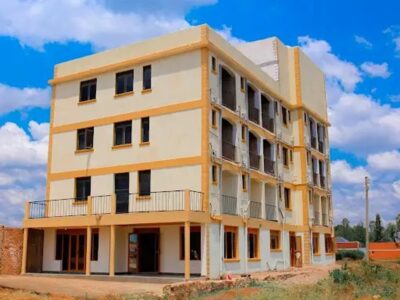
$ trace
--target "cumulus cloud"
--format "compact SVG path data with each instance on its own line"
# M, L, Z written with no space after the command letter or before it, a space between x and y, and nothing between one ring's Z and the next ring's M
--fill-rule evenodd
M49 106L50 100L50 89L48 88L40 89L42 88L19 88L13 87L0 83L0 114L5 114L14 111L23 109L27 109L35 107L45 108Z
M0 12L0 35L11 36L16 38L24 45L40 49L46 44L52 42L58 42L63 43L73 41L84 43L89 43L97 49L108 48L141 40L186 28L191 25L184 18L185 13L192 7L214 4L216 0L188 0L180 1L176 0L170 1L155 0L145 1L78 0L70 1L62 0L58 1L48 0L16 0L14 1L2 1L2 8Z
M373 44L364 37L357 35L354 36L356 43L357 43L363 46L368 49L372 48Z
M331 163L331 171L332 179L333 183L346 184L363 184L365 176L369 176L369 175L365 168L360 166L353 168L347 161L343 160L336 160Z
M371 62L364 62L361 66L361 68L368 76L373 77L377 77L386 78L390 77L391 73L388 69L388 64L386 63L378 64Z
M374 169L382 171L400 171L400 152L396 150L392 150L394 151L390 151L379 153L369 155L367 159L368 163L369 166Z
M383 31L383 32L391 37L392 41L395 46L395 50L396 52L400 52L400 26L398 25L392 25Z
M233 36L232 32L232 28L225 25L223 25L222 28L223 29L217 30L217 34L218 33L229 42L234 45L239 45L237 44L245 43L246 41L237 37Z

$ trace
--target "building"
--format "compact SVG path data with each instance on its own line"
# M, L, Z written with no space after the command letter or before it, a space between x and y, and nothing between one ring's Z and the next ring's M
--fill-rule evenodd
M276 37L234 47L207 26L199 26L168 35L56 65L52 85L52 92L47 191L46 200L26 203L24 223L24 247L22 272L80 272L90 274L173 273L184 274L186 279L195 274L216 278L227 272L242 274L259 270L281 269L311 264L329 263L333 261L332 205L330 193L328 125L324 75L298 47L286 47Z
M358 241L348 241L347 239L338 236L335 240L336 242L336 250L359 250L361 249L360 242Z

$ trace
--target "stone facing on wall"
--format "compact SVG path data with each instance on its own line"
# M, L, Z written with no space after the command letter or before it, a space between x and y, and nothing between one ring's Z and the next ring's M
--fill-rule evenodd
M20 274L21 268L22 253L23 239L23 230L19 228L11 228L0 226L0 274L6 274L15 275Z

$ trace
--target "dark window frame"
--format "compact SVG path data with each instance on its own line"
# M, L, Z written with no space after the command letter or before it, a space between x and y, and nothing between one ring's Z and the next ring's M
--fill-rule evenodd
M118 95L133 92L134 88L134 71L133 69L131 70L124 71L122 72L116 73L115 86L115 94ZM119 85L122 84L122 86Z
M218 72L217 71L217 65L216 58L217 57L213 56L211 58L211 68L214 73Z
M149 143L150 141L150 118L148 117L143 117L145 118L141 118L141 143Z
M114 123L114 146L126 145L130 145L132 142L132 121L126 121L122 122ZM119 136L119 131L121 130L122 137L121 138L117 137Z
M285 208L287 209L291 209L291 190L288 188L284 187L284 200Z
M201 227L199 226L192 226L194 227L190 227L190 261L194 261L201 260ZM185 246L184 227L180 227L180 260L185 260Z
M142 85L143 90L151 90L152 88L152 65L145 65L147 66L143 66L143 87Z
M231 259L236 259L239 257L238 248L238 232L237 227L233 227L225 226L224 229L224 259L228 260Z
M93 79L92 79L80 82L80 89L79 102L83 102L96 100L97 86L97 78Z
M212 165L212 183L214 184L218 184L218 169L217 165L213 164L215 165Z
M282 115L282 122L286 127L288 124L288 113L287 115L288 109L286 107L282 106L281 105Z
M85 177L81 177L75 178L75 201L87 201L87 199L91 194L91 177L89 176Z
M151 170L140 170L142 171L138 171L138 182L139 196L150 196L151 194ZM143 182L144 179L144 181L148 180L148 182ZM145 177L148 175L148 178Z
M273 250L280 250L281 248L281 232L277 230L271 230L270 233L270 249Z
M82 150L93 149L94 141L94 127L89 127L87 128L82 128L77 130L77 143L76 150ZM82 144L81 142L81 135L83 139Z
M250 229L249 227L248 232L248 251L247 251L249 260L250 259L255 259L259 258L259 230L257 229Z

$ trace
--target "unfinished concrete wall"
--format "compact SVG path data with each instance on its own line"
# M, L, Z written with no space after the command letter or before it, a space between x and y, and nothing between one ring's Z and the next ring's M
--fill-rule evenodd
M22 253L23 239L23 230L19 228L8 228L0 225L0 274L20 274L21 268Z

